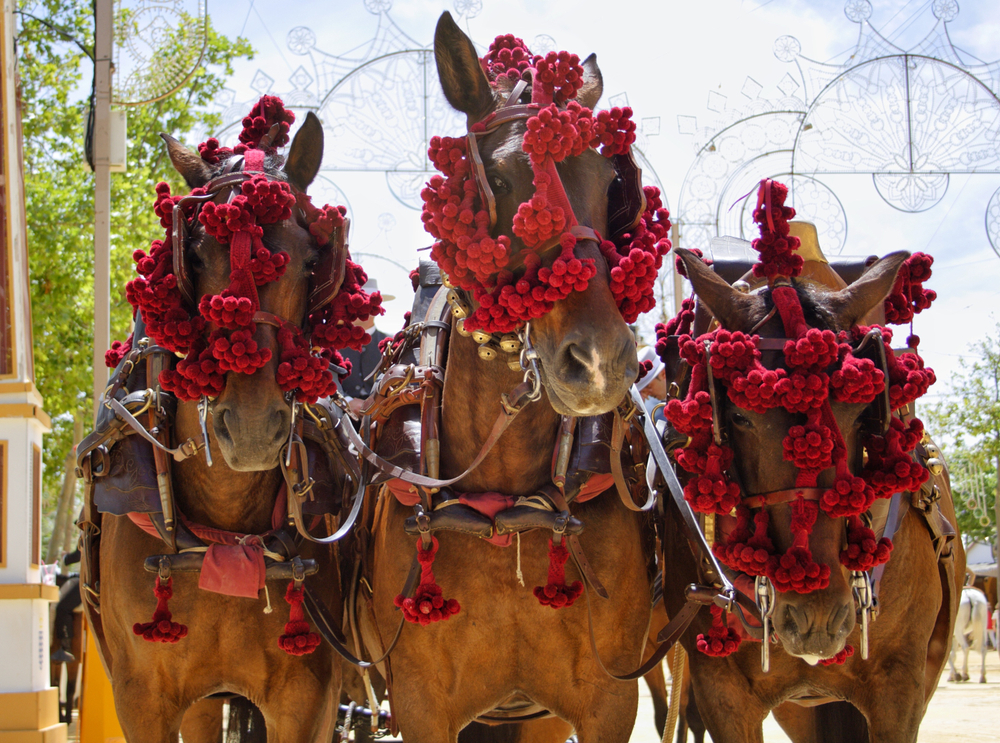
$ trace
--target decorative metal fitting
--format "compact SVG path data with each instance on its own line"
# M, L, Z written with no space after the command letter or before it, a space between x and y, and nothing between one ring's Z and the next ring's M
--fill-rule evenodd
M464 319L459 319L456 323L456 329L460 336L465 337L470 337L472 333L465 329L464 323Z
M935 457L927 460L926 466L932 475L937 476L941 475L944 470L944 465L943 461Z
M441 274L442 282L445 287L449 289L455 289L454 285L451 283L449 278L447 274L442 272Z
M772 632L771 619L775 609L775 595L774 588L767 576L758 576L755 580L755 601L762 619L763 636L761 654L761 668L764 673L769 672L770 664L770 643Z
M471 336L477 344L482 345L487 343L492 340L492 335L488 333L481 330L472 331Z
M158 576L161 582L169 580L171 575L171 562L169 556L165 555L161 555L159 560L158 571Z
M479 346L478 351L479 357L484 360L491 361L497 358L499 354L497 345L491 341Z
M446 299L451 308L452 315L457 318L462 319L468 317L471 312L471 306L461 297L456 289L452 288L447 291Z
M510 354L519 353L522 344L516 334L505 334L500 340L499 344L500 348L504 353Z
M749 294L750 290L750 285L745 281L739 280L732 285L733 289L742 294Z

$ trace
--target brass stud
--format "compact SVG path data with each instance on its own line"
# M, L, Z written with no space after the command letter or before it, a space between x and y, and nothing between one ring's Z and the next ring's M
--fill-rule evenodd
M502 351L506 353L511 354L519 352L521 348L521 342L516 334L505 334L500 340L499 344Z
M508 358L507 362L508 368L514 371L521 371L522 369L519 357Z
M495 344L489 342L479 346L478 351L479 357L484 360L490 361L496 359L498 356L498 350Z
M944 465L941 459L932 458L927 461L927 467L931 474L935 476L938 476L942 474L944 470Z
M449 289L446 296L446 299L451 308L452 315L457 318L462 319L468 317L471 309L467 302L465 302L455 289Z
M928 457L934 458L939 457L941 452L938 447L933 444L925 444L925 450Z
M448 275L442 272L441 276L442 278L442 282L445 287L449 289L455 289L454 285L450 281Z
M745 281L739 280L732 285L734 290L742 294L749 294L750 290L750 285Z
M459 319L456 323L456 327L457 331L461 336L466 337L471 337L471 332L467 331L465 328L463 319Z
M482 345L487 343L492 340L492 334L479 330L476 331L472 331L471 335L473 339L477 344Z

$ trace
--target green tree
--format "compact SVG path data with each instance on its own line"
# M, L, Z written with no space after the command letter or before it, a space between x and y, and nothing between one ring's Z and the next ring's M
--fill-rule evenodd
M93 177L85 165L84 141L89 102L85 92L93 73L93 4L87 0L19 0L17 47L23 106L24 157L36 381L53 422L53 432L46 438L44 486L46 531L50 531L64 476L64 464L73 447L74 419L82 416L89 431L91 414L93 313ZM209 27L207 47L200 68L182 89L158 103L128 108L128 173L112 175L112 338L126 337L132 314L124 298L124 284L135 274L131 254L163 233L152 210L155 183L166 179L176 193L183 183L170 166L159 132L168 132L185 142L192 130L219 126L219 117L206 111L233 71L233 60L252 57L253 50L245 38L229 39Z
M968 538L990 542L996 550L997 533L996 510L997 493L1000 488L1000 323L992 333L970 349L972 360L961 359L961 371L953 376L949 397L931 409L927 417L930 433L937 438L947 458L956 508L962 533ZM985 502L985 509L975 510L976 502Z

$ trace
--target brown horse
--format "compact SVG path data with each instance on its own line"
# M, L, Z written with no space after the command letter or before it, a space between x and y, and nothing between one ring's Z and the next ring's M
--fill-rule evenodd
M818 665L818 659L831 659L850 642L856 649L862 646L849 573L838 558L845 542L845 520L820 512L809 541L815 563L830 566L829 587L803 594L775 592L773 618L777 644L771 646L769 672L762 671L761 644L745 641L735 653L723 658L708 657L695 648L695 634L708 630L708 620L703 615L685 636L698 708L714 742L763 741L761 722L771 710L795 742L845 741L912 742L946 658L957 598L954 576L963 573L964 555L959 540L953 539L955 516L945 476L937 478L937 487L899 499L898 527L892 538L894 549L881 578L878 615L870 630L871 657L865 660L859 651L842 665ZM734 465L745 496L781 491L794 485L797 470L782 455L782 440L797 418L779 406L762 414L736 407L724 392L717 395L717 415L734 451ZM793 282L810 326L837 331L850 328L882 305L907 254L897 252L875 263L858 280L838 291L798 279ZM770 291L749 294L734 288L690 252L679 250L699 301L726 330L759 333L762 338L784 338L781 318L774 313ZM669 612L677 611L681 587L696 574L689 549L675 524L667 523L666 560L674 569L666 572L664 592ZM831 403L849 453L856 452L865 404ZM792 543L789 502L764 506L770 515L769 537L782 550ZM819 486L828 488L834 474L829 470L820 475ZM764 365L776 363L765 351ZM851 467L859 467L857 455L852 455Z
M460 614L425 626L406 623L381 671L388 680L393 716L406 741L453 743L462 729L481 716L523 715L546 710L569 723L583 743L627 741L636 717L638 683L613 680L593 656L588 635L588 606L600 659L613 671L626 674L640 663L650 617L652 534L647 518L625 508L618 498L604 494L573 508L572 514L586 525L579 539L596 576L607 588L609 599L582 597L574 605L556 610L539 604L530 587L544 582L551 531L537 529L520 533L519 545L499 549L465 533L441 532L433 572L446 597L459 601ZM598 271L585 290L572 293L529 325L545 389L540 401L526 404L482 462L456 486L463 492L530 497L551 482L553 456L563 416L595 416L619 406L637 374L635 342L613 299L607 265L594 239L580 239L575 248L576 257L593 259ZM480 357L477 341L453 329L449 338L440 427L440 477L451 478L463 472L476 458L501 411L500 398L518 386L525 374ZM370 655L378 658L388 649L403 619L394 603L414 562L414 541L403 528L410 511L381 488L374 510L371 542L359 597L361 632ZM436 27L435 49L438 71L446 97L454 108L466 114L470 126L501 107L504 99L488 81L471 41L445 12ZM515 256L522 245L511 228L518 205L532 196L532 169L521 147L526 124L522 119L506 122L480 140L480 153L496 202L496 235L508 236ZM579 223L605 234L608 190L616 174L610 162L592 149L559 163L559 173ZM584 62L584 82L576 100L592 107L601 95L602 81L594 56ZM566 583L582 578L572 564L566 564ZM519 563L525 582L517 581Z
M196 705L184 728L194 737L219 740L220 702L206 697L227 692L247 698L263 712L269 741L330 741L333 737L341 680L341 663L325 644L303 656L288 655L277 642L290 618L283 596L289 579L267 581L258 598L243 598L200 590L198 573L174 570L169 612L190 631L176 643L148 642L133 629L155 612L154 574L142 569L148 557L173 552L162 541L139 528L127 515L97 514L90 497L84 519L84 592L89 616L112 686L119 720L129 743L176 741L186 711ZM275 327L260 321L253 337L261 348L271 349L271 360L253 374L227 373L223 390L208 407L207 421L200 420L198 402L178 402L172 422L172 445L200 440L204 429L213 464L201 452L171 464L175 506L188 523L249 535L268 534L286 514L277 504L285 492L280 460L292 426L291 398L275 382L280 351ZM259 287L260 310L300 327L307 313L311 274L330 247L321 248L293 211L294 217L263 226L263 242L274 253L284 251L290 259L281 278ZM269 181L284 181L303 193L319 170L324 136L318 120L310 114L293 142L284 163L269 154L263 171ZM230 249L195 225L185 247L195 298L222 293L230 284ZM298 554L316 563L319 571L305 585L321 594L335 615L341 613L338 558L336 547L305 544ZM214 166L166 136L171 162L192 189L204 186L226 168L239 173L238 157ZM314 495L342 488L343 472L336 471L315 485ZM138 441L126 454L149 446L131 434L120 443L111 442L111 476L115 475L114 449ZM95 449L82 464L92 487L102 474L92 460L101 452ZM148 447L133 475L141 481L153 464ZM221 187L214 199L221 204L232 194L232 187ZM168 554L170 560L197 556Z

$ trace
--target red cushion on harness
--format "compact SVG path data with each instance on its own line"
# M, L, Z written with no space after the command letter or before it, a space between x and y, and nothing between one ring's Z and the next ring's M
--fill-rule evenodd
M483 493L471 493L459 494L459 502L471 508L493 520L498 513L514 506L517 499L513 496L509 496L494 492L487 492ZM485 541L497 546L506 547L512 543L512 534L499 535L495 534Z

